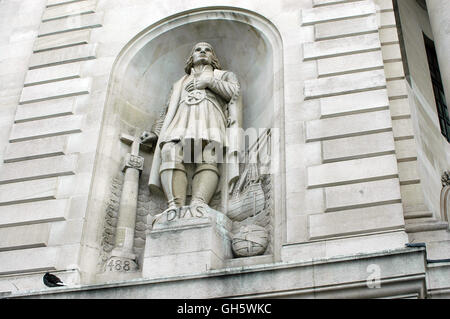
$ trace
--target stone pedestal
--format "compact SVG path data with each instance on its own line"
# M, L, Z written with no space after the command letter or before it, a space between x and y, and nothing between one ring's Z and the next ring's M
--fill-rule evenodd
M155 219L152 230L147 235L142 274L144 278L173 277L173 276L203 273L212 269L219 269L224 266L225 260L232 257L230 233L232 223L230 219L220 212L207 207L192 208L187 206L178 209L166 211Z

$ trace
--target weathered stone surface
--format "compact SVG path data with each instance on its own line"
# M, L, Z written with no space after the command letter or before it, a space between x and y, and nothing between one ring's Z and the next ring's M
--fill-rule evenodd
M77 163L77 155L71 154L72 155L49 157L50 158L34 159L25 161L9 163L5 163L0 170L0 184L3 184L42 178L54 177L58 176L71 175L75 174L75 171Z
M48 241L48 247L62 245L77 245L81 242L82 238L84 219L67 219L67 220L55 222L51 223L51 230Z
M52 137L32 140L33 141L28 141L13 143L8 144L5 153L4 162L6 163L43 157L62 155L64 155L67 143L67 136L56 136Z
M306 80L304 89L305 99L317 98L363 91L368 90L372 90L384 88L386 87L386 82L384 72L383 70L376 70L372 71L369 71L352 74L341 75L313 80Z
M5 205L28 202L40 200L52 199L55 198L56 194L58 179L56 178L50 178L48 179L22 182L2 185L0 185L0 205Z
M338 57L322 59L318 60L318 73L319 77L343 74L370 70L383 68L383 60L382 56L381 51L373 51L375 52L370 52Z
M395 151L394 141L392 132L381 133L330 140L322 141L322 154L324 163L338 161L353 159L364 157L382 155L386 155Z
M34 52L38 52L67 47L84 44L88 44L90 37L90 30L80 30L68 32L63 35L58 34L46 36L47 37L41 37L36 40L34 46Z
M387 87L389 98L392 99L406 98L408 96L408 92L404 78L399 80L387 81Z
M37 85L55 81L67 80L81 77L80 74L81 67L80 63L72 63L68 64L65 64L32 70L28 70L25 81L25 86Z
M0 274L8 274L25 272L40 271L52 270L56 269L57 260L59 251L54 247L45 247L41 248L33 248L25 250L12 251L0 252Z
M70 201L66 199L61 199L59 200L47 200L35 202L4 206L0 206L0 227L20 226L22 225L48 222L57 221L61 221L65 219L68 212Z
M400 185L401 194L404 210L406 212L423 210L427 209L424 203L424 196L422 188L420 184L411 184L407 185Z
M408 99L398 99L394 100L390 100L390 108L392 119L397 119L408 118L411 116L411 112L410 107L408 101Z
M307 244L303 243L296 245L292 245L284 246L282 252L282 257L284 261L290 262L303 258L300 256L313 256L314 264L316 265L317 260L339 256L354 256L360 254L364 251L369 251L374 252L378 251L380 244L387 250L391 249L395 250L401 247L408 241L408 235L401 231L395 231L379 234L368 234L365 236L325 240ZM323 282L327 280L322 278ZM395 271L391 269L387 271ZM325 275L325 271L321 273Z
M349 0L313 0L313 6L316 7L322 6L331 5L339 3L347 2Z
M89 1L71 2L67 2L61 5L48 7L43 14L42 21L47 21L66 17L71 16L81 15L95 12L96 4L96 0L87 0Z
M319 120L310 121L306 123L306 142L330 139L340 138L373 133L384 132L392 130L392 124L389 111L379 111L375 112L357 114Z
M317 239L338 236L352 235L370 232L396 229L404 227L403 210L401 204L394 204L390 205L386 205L349 210L330 213L318 214L309 215L309 235L311 239Z
M391 0L374 0L376 7L376 8L379 12L381 10L385 11L389 10L393 10L393 4Z
M417 161L407 161L405 162L399 162L398 165L399 176L400 184L403 185L413 184L418 183L420 182L420 178L418 174L417 167Z
M322 22L343 19L366 15L375 13L375 7L371 1L360 1L356 2L352 2L341 4L337 4L331 7L322 7L310 9L302 10L302 24L305 25Z
M324 98L320 98L321 118L339 116L378 110L387 109L389 105L387 90L383 89L381 90L377 90L343 95Z
M387 155L370 158L351 160L333 163L329 163L316 166L308 167L307 174L307 184L309 188L320 187L324 187L340 185L360 182L381 179L385 179L398 177L397 161L395 155Z
M93 59L96 57L96 44L86 44L84 45L80 45L73 47L64 48L41 52L32 55L30 59L29 69L34 69L68 63Z
M47 246L49 236L50 228L50 224L46 223L42 223L44 224L29 225L12 227L0 228L0 237L3 239L0 242L0 252L10 250L25 249L41 247Z
M403 197L400 194L399 180L396 178L392 179L347 185L345 185L325 188L326 210L327 212L380 205L384 204L399 203Z
M391 44L398 43L399 41L397 30L397 29L393 27L391 28L384 28L379 30L380 40L382 44Z
M163 277L169 275L177 275L192 274L223 267L225 259L232 257L230 232L231 222L226 216L209 208L208 210L178 210L163 214L156 220L152 230L147 235L144 259L143 272L144 276L151 278Z
M21 105L22 104L37 102L47 100L73 96L87 94L89 93L91 85L91 79L87 78L81 79L75 79L55 82L33 86L27 87L23 89L20 101Z
M318 59L322 58L348 54L372 51L380 49L381 45L378 34L364 34L366 35L361 35L337 39L326 40L303 44L303 56L304 60Z
M405 76L403 68L403 63L401 62L392 62L388 63L385 63L385 71L386 77L388 81L392 80L396 80L403 79Z
M201 273L200 269L203 271L209 271L220 268L224 261L215 255L213 251L200 251L198 252L187 252L183 254L168 254L160 256L150 257L144 259L145 266L144 271L144 276L147 278L162 278L176 274L180 276L196 273ZM170 268L163 267L163 265L170 265ZM176 268L177 272L173 272Z
M401 161L416 160L417 158L416 144L414 139L405 139L407 140L403 140L395 141L395 147L397 159L399 162Z
M90 14L84 14L75 18L70 17L49 21L45 22L40 25L38 36L42 37L50 35L78 30L87 29L97 28L102 26L102 16L96 13Z
M399 44L390 44L388 45L382 45L383 60L387 63L388 62L402 61L401 60L401 53Z
M75 2L87 1L85 0L47 0L47 7L51 7L54 6L62 5Z
M315 40L323 40L349 36L358 35L366 33L377 32L378 30L378 26L377 22L376 15L372 15L364 17L346 20L342 20L333 22L322 23L315 25Z
M15 142L46 137L81 132L82 120L82 116L65 116L63 117L46 119L14 124L10 136L10 142Z
M414 138L414 131L412 126L411 119L407 118L408 119L396 119L392 120L392 127L394 134L394 136L395 140L410 139Z
M38 120L54 117L69 115L73 115L75 104L75 98L67 98L65 99L60 99L47 101L28 104L23 105L19 105L16 113L15 122L16 123Z
M379 24L380 28L389 28L396 27L396 24L395 15L393 11L389 11L387 12L381 12L377 13L379 21Z

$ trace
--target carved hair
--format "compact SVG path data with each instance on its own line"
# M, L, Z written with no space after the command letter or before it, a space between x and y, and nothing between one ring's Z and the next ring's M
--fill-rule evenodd
M215 69L221 69L221 66L212 46L208 43L204 42L200 42L200 43L195 44L191 51L190 57L187 60L185 65L185 69L184 69L187 74L190 74L193 66L193 55L196 47L200 45L207 45L211 50L212 55L211 62L211 66Z

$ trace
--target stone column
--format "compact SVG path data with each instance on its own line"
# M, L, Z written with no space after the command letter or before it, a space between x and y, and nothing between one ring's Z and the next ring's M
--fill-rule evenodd
M111 258L107 263L106 270L112 272L127 272L137 270L137 265L135 261L136 257L133 251L138 196L139 182L139 177L143 168L144 158L139 155L139 148L140 142L138 137L133 137L122 135L121 140L127 143L131 143L131 153L128 153L125 159L124 164L122 169L125 174L121 197L119 207L118 220L116 230L115 247L111 253Z
M441 74L442 79L447 102L449 106L450 98L450 2L447 0L426 0L432 30Z
M127 154L126 162L124 168L125 173L121 199L120 198L119 214L116 232L115 244L115 248L119 250L123 253L130 253L130 257L133 253L134 232L136 220L137 203L138 197L139 179L140 171L142 170L143 162L143 158L132 154Z

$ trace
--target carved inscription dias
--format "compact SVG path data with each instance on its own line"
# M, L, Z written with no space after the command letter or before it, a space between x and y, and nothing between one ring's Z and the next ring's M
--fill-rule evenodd
M194 209L189 206L185 206L183 207L179 207L175 209L171 209L167 211L166 219L167 221L171 221L176 219L187 218L195 217L200 218L205 217L206 213L206 212L203 207L195 207L195 209Z
M184 220L192 218L203 218L208 216L208 208L200 206L190 207L192 206L181 206L183 207L170 208L159 214L153 219L152 226L158 223L162 223L162 224L171 222L175 222L178 220Z

